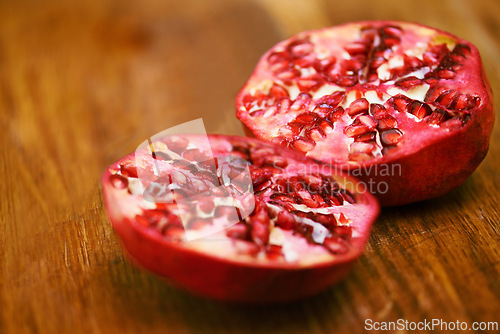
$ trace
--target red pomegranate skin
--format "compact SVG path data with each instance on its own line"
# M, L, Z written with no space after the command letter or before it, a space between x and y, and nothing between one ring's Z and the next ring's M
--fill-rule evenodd
M296 260L274 260L263 255L269 245L260 246L259 256L250 255L235 246L234 240L229 237L218 240L203 240L185 241L180 234L164 233L144 219L151 210L156 212L165 208L165 203L147 203L142 194L132 189L131 184L139 173L148 178L150 168L155 162L146 150L125 157L106 168L101 181L105 206L110 220L127 254L136 265L165 279L170 283L194 294L223 301L242 303L267 303L284 302L307 297L319 293L346 276L357 258L361 255L369 236L370 229L379 212L378 201L369 193L352 191L353 202L322 208L332 213L340 213L349 221L348 226L352 234L346 239L349 246L347 250L339 253L331 253L319 244L306 244L298 254ZM277 157L278 161L286 160L289 165L284 169L293 171L294 166L312 167L315 172L322 165L322 175L327 171L337 172L329 166L321 164L293 151L277 145L250 138L232 136L208 135L213 156L223 156L242 155L233 147L249 145L251 152L260 149L266 152L266 159ZM358 181L352 177L339 172L331 177L351 186L355 187ZM269 196L275 193L268 188L255 195L255 201L270 203ZM293 232L294 237L287 236L300 243L301 236ZM191 142L196 141L196 135L185 136ZM271 219L271 228L277 230L277 222ZM248 239L245 245L254 245L256 240ZM173 225L175 220L171 217L167 224ZM259 169L254 160L249 165ZM153 180L143 181L144 187ZM169 142L167 137L160 142ZM255 208L249 219L255 214Z
M378 198L382 206L396 206L438 197L461 185L474 171L486 156L495 118L491 90L477 48L469 42L446 32L414 23L391 21L363 21L301 33L277 44L262 56L251 76L236 98L237 116L243 124L247 135L274 142L293 148L314 159L334 165L371 185L370 191ZM372 112L372 104L384 106L384 112L396 120L397 125L389 125L399 132L388 139L393 141L385 144L382 137L387 129L386 119L374 119L379 124L371 128L356 119L363 115L376 118ZM314 125L305 125L305 132L291 134L296 128L298 116L318 111L319 118ZM333 131L314 136L307 133L329 118L336 118L331 125ZM354 109L352 101L366 98L371 106L361 114L347 115ZM300 93L310 94L305 106L291 107L298 99ZM410 98L406 105L397 107L393 104L394 98L402 95ZM340 101L324 108L322 101L340 94ZM309 145L295 145L297 140L307 140ZM290 56L297 44L301 46L294 56ZM333 112L335 107L342 107L340 115ZM333 65L324 65L328 59L334 59Z

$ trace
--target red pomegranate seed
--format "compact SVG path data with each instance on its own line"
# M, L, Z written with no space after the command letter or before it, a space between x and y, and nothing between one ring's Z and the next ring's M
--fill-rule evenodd
M305 125L307 125L316 122L318 118L318 115L314 113L310 112L306 112L297 116L294 121L300 124Z
M244 240L248 238L248 228L245 224L241 223L236 224L229 227L225 230L227 236L231 238Z
M126 177L138 178L138 174L137 167L131 163L123 165L120 166L120 168L121 174Z
M432 113L426 120L427 123L430 124L438 125L442 123L445 118L446 112L445 110L438 108L436 108Z
M388 105L392 106L396 111L403 112L408 112L412 100L407 97L403 95L397 95L392 97L387 101Z
M215 205L213 200L209 198L202 198L204 199L200 199L197 204L198 204L199 209L203 212L209 214L207 213L211 213L215 208Z
M348 114L352 116L362 113L368 113L369 103L365 98L361 98L352 102L347 110Z
M345 240L340 237L336 236L332 236L332 237L325 238L324 243L324 245L328 250L334 254L339 254L337 255L348 253L350 249L349 245Z
M407 89L412 88L422 83L421 79L418 78L414 76L410 76L410 77L403 78L396 81L395 84L397 86L402 87L400 88Z
M401 131L397 129L392 129L381 132L380 137L381 141L383 145L397 145L401 140L403 135Z
M368 132L370 132L370 128L365 125L361 124L352 124L344 128L344 134L345 134L349 137L356 137L364 134Z
M378 129L381 130L385 130L389 129L394 128L397 126L397 120L393 117L389 115L388 114L385 118L379 119L378 124Z
M315 147L315 143L311 141L304 138L301 138L296 140L292 143L292 147L300 151L305 153L311 150Z
M287 46L287 50L290 54L291 55L296 58L301 58L309 54L313 51L314 48L311 42L307 40L295 40L297 41L293 41Z
M317 105L327 104L331 107L335 107L339 104L341 103L345 96L345 92L343 91L337 91L332 94L323 96L317 101Z
M456 98L458 98L460 94L461 93L452 90L448 90L444 92L434 101L446 108L450 108L454 102Z
M379 119L384 117L387 115L386 110L386 109L383 105L379 104L372 103L369 108L369 112L375 119Z
M338 107L334 109L326 116L326 119L330 120L333 123L339 119L341 118L341 117L345 112L345 111L342 107Z
M359 136L355 138L355 141L362 142L370 142L375 140L377 132L373 131Z
M420 119L422 119L432 113L432 110L429 105L426 104L416 100L412 102L410 109L411 113L415 116Z
M277 99L289 98L289 94L288 91L281 86L275 83L274 83L270 90L269 95Z

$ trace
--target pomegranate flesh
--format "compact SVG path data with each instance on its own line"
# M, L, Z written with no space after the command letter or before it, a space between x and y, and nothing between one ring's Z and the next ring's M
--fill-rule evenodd
M301 33L276 45L262 56L250 78L236 99L237 116L242 122L249 135L289 147L310 157L339 167L364 181L379 199L382 205L399 205L441 196L464 182L477 167L486 155L494 121L494 113L490 89L477 48L469 42L445 32L413 23L382 21L366 21Z
M222 300L255 303L287 301L316 294L344 277L356 258L360 256L369 236L370 228L379 212L378 202L354 177L335 172L333 167L315 161L301 154L278 145L250 138L216 135L208 135L209 146L201 144L208 137L199 135L175 135L162 138L110 165L102 176L102 186L105 204L109 217L127 252L138 265L194 293Z

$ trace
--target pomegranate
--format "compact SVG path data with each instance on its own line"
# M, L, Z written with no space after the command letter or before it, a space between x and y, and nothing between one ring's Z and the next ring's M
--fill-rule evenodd
M331 166L314 161L295 151L255 139L234 136L208 135L208 145L203 145L204 135L171 135L153 141L146 147L111 164L102 176L102 186L105 204L109 217L127 252L138 265L194 293L222 300L253 303L288 301L318 293L345 276L356 258L360 256L369 236L370 228L379 212L378 202L354 177L336 172Z
M249 135L289 147L310 157L336 166L360 178L385 206L400 205L440 196L463 183L478 166L486 155L494 121L494 113L490 89L478 51L471 43L445 32L413 23L380 21L354 23L302 33L279 43L263 55L250 78L236 98L237 115Z

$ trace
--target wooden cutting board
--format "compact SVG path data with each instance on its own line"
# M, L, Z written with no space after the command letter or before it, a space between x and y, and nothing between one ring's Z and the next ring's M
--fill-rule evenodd
M106 166L136 148L146 137L183 122L203 117L208 133L243 134L239 122L235 119L233 100L262 53L277 42L297 32L361 19L392 19L416 21L450 31L473 42L480 49L494 93L500 90L500 41L500 1L415 1L251 0L115 1L3 0L0 5L0 333L361 333L366 322L439 320L448 321L500 321L500 172L500 129L495 128L488 157L463 186L440 199L399 208L384 209L375 226L367 250L346 280L312 299L271 307L250 307L226 305L188 295L135 268L126 259L106 217L98 179Z

